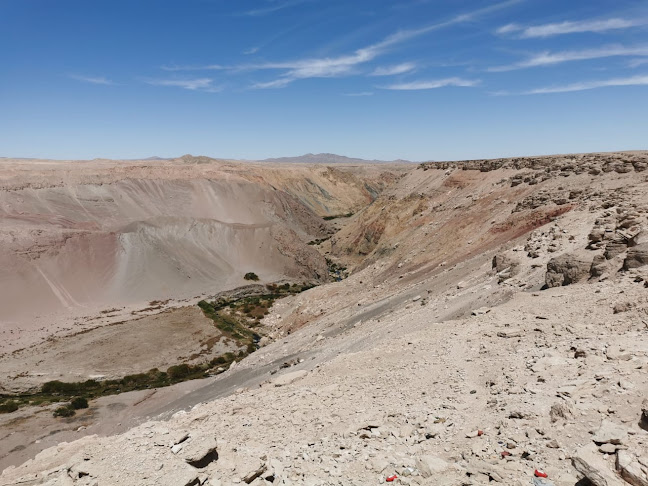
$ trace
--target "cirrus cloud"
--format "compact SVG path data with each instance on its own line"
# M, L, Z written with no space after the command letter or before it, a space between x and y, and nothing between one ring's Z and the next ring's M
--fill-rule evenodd
M412 90L426 90L452 86L461 87L473 87L478 85L482 81L478 80L472 80L455 77L450 78L433 80L424 80L405 83L397 83L381 87L382 89L393 90L403 90L407 91Z
M648 19L633 19L611 18L602 20L568 21L525 27L514 23L505 25L499 28L496 32L501 35L515 34L520 38L541 38L569 34L590 32L597 33L603 33L612 30L626 29L639 26L648 25Z

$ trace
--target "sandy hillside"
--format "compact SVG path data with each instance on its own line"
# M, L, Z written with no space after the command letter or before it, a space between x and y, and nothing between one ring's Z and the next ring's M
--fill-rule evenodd
M320 254L305 243L326 236L331 229L321 216L349 213L367 205L403 169L382 167L262 166L187 156L170 161L40 161L3 159L0 174L0 288L1 354L21 348L57 332L74 331L104 310L127 305L144 307L152 300L183 299L244 285L243 274L254 271L266 282L286 279L321 282L327 279L326 263Z
M267 336L261 348L217 377L175 385L145 398L134 393L121 396L119 427L101 400L79 419L40 419L39 427L64 427L65 444L49 436L43 451L31 420L4 422L14 453L29 461L3 471L0 484L126 484L213 485L244 484L327 485L398 484L472 485L494 483L509 485L612 486L648 484L648 280L648 155L642 152L420 164L401 177L383 178L375 200L357 204L332 237L309 248L345 268L351 276L278 301L263 322ZM314 193L312 184L284 177L285 193L311 200ZM273 167L266 179L279 177Z

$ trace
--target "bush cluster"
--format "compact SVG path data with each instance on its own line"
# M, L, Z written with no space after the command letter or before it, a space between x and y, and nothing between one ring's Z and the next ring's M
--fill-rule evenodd
M11 413L17 410L18 410L19 406L15 401L10 401L0 404L0 413Z
M56 408L53 413L54 417L71 417L75 415L76 410L88 408L89 407L88 400L84 397L76 397L72 399L68 405L63 406Z

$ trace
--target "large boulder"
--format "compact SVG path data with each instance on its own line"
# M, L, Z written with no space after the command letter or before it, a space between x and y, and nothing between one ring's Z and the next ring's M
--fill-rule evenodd
M572 254L563 254L550 260L547 265L547 272L545 278L545 283L548 288L563 286L575 283L585 279L589 276L592 264L592 260Z
M623 266L624 270L641 267L647 265L648 265L648 242L646 243L642 243L636 246L629 249Z

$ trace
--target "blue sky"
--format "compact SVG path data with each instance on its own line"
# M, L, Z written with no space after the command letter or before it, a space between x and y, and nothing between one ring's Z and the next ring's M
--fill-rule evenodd
M325 152L379 159L436 160L648 148L648 3L644 0L187 0L0 0L0 156L63 158L177 156L187 153L233 158L259 158Z

